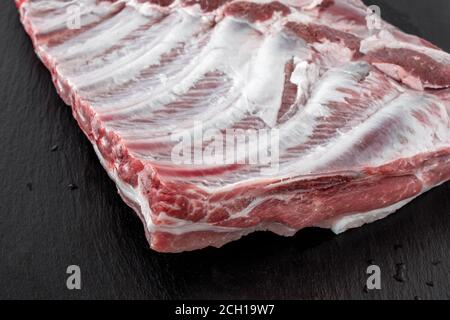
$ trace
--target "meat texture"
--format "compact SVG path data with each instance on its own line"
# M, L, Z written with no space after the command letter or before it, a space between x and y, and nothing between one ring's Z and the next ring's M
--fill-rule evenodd
M385 217L429 189L450 179L450 55L424 40L408 35L382 20L376 30L367 27L368 8L359 0L238 1L219 0L16 0L22 22L32 39L36 52L50 71L59 94L72 109L73 115L93 145L103 166L117 185L120 195L142 220L151 249L163 252L177 252L210 246L219 247L254 231L267 230L283 235L292 235L300 229L311 226L329 228L337 233ZM267 163L226 162L176 163L173 152L180 141L172 138L175 132L193 133L195 143L200 138L194 134L199 123L203 132L223 133L228 129L277 131L278 154L276 170L267 170ZM213 140L202 140L183 152L195 154L206 150ZM253 142L248 153L255 153Z

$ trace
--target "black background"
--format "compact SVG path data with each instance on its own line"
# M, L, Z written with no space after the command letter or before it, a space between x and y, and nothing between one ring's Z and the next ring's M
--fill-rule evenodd
M20 23L12 0L1 0L0 5L0 223L0 298L60 298L64 299L109 298L184 299L189 298L326 299L415 299L450 298L450 183L432 190L387 219L337 236L326 230L310 229L300 231L295 237L285 238L267 233L257 233L219 249L210 249L180 254L160 254L149 249L139 220L117 195L115 186L100 165L91 146L77 126L68 107L58 98L48 72L38 60ZM450 1L396 0L376 1L372 0L365 3L381 5L383 17L405 31L419 35L450 51ZM371 260L380 265L382 273L382 290L365 292L366 268ZM82 291L69 291L66 287L66 267L72 264L80 265L82 274ZM404 263L406 281L398 282L393 276L399 263ZM79 188L72 191L66 186L75 183ZM58 150L50 151L57 144Z

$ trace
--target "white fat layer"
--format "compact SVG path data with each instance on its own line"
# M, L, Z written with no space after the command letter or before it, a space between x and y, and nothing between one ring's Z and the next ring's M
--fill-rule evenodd
M151 2L139 2L136 0L123 0L121 1L125 1L127 6L131 7L141 14L145 16L153 16L164 10L159 5L150 3ZM177 0L170 6L175 6L179 0Z
M330 228L334 233L338 234L342 233L350 229L355 228L361 227L362 225L371 223L384 218L398 210L405 205L417 197L413 197L408 199L398 202L390 206L378 209L363 213L357 213L341 217L322 223L317 227Z
M310 0L310 3L306 6L303 8L306 10L311 10L315 8L321 4L323 0Z
M170 222L170 224L156 225L152 223L147 225L150 232L158 231L163 232L172 233L170 234L180 235L191 232L199 232L203 231L218 232L232 232L241 231L244 229L240 228L226 227L214 226L208 223L202 222L192 222L168 216L168 215L163 212L159 214L158 218L166 222Z
M310 63L305 60L299 59L296 56L294 60L295 64L295 68L291 75L290 81L297 86L297 97L296 101L302 99L306 100L308 97L313 85L320 77L320 69L318 65L314 63Z
M260 48L256 57L252 60L247 74L239 74L238 78L244 79L244 83L248 83L244 89L244 94L249 105L246 109L250 111L257 110L256 115L272 128L276 125L277 117L282 101L285 77L285 65L289 62L301 51L307 51L304 45L300 46L300 40L285 37L280 33L267 36Z

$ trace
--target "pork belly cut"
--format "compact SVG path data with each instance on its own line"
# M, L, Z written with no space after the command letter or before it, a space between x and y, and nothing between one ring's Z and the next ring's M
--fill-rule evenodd
M426 191L450 179L450 55L424 40L404 33L383 20L375 31L367 25L368 9L360 0L239 1L218 0L16 0L23 24L33 42L37 54L50 71L58 93L72 109L75 119L92 144L103 166L116 184L123 199L141 218L151 248L161 252L178 252L211 246L219 247L254 231L266 230L289 237L304 227L330 228L337 233L383 218ZM232 131L236 149L232 161L207 153L217 140ZM261 161L260 152L261 132L270 134L270 161ZM181 135L190 137L192 147L179 149ZM247 133L246 140L238 139L237 133Z

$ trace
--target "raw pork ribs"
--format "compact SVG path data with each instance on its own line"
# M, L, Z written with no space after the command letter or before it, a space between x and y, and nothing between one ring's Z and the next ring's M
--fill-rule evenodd
M72 106L74 116L94 147L102 164L116 184L123 199L142 219L150 246L160 252L177 252L213 246L218 247L254 231L267 230L286 236L310 226L330 228L337 233L385 217L427 190L450 179L450 55L424 40L404 33L386 22L373 20L368 8L359 0L232 1L228 0L16 0L23 24L31 37L38 55L51 72L57 90L66 103ZM278 133L278 168L263 172L267 164L231 163L194 164L173 162L173 150L181 142L173 138L174 131L193 133L200 122L202 132L223 133L227 129L260 130L269 129ZM184 152L204 151L212 139Z

